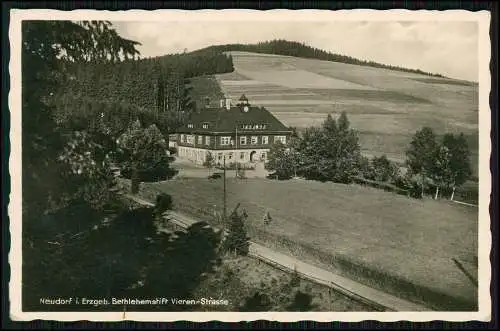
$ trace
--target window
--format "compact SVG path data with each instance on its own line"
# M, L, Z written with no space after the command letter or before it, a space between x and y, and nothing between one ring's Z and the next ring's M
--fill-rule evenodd
M245 154L246 153L242 152L240 154L240 159L244 160L243 159L245 158Z
M209 125L208 123L203 123L202 126L203 129L208 129Z
M186 142L186 138L185 134L181 134L180 139L182 143L185 143Z
M202 145L203 143L203 136L199 135L198 138L198 140L197 144Z
M233 154L231 151L228 155L228 159L231 160L232 160Z
M265 145L269 143L268 140L268 136L262 136L261 140L262 138L262 144Z
M241 136L239 141L240 145L246 145L247 141L247 137L245 136Z
M266 158L266 154L267 153L263 152L261 154L261 160L265 160Z
M231 144L230 143L230 137L226 136L222 137L221 138L221 144L222 146L227 145Z
M222 155L222 153L218 153L218 159L219 161L222 160L223 153Z
M187 134L186 139L187 144L194 144L194 136L192 135L188 135Z
M251 144L253 145L258 144L258 137L256 136L252 136L251 139Z
M278 141L282 143L282 144L286 144L286 137L284 136L275 136L274 139L274 143L278 142Z
M210 145L210 136L206 136L205 139L205 145Z
M189 125L188 123L188 128L194 128L194 125L190 123Z

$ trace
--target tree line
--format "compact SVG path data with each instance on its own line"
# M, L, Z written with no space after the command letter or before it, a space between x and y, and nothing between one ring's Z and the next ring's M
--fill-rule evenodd
M423 197L428 187L434 188L434 198L437 199L440 193L448 193L453 200L456 189L465 183L471 177L470 152L467 141L463 133L456 135L450 133L444 134L440 140L431 128L425 127L416 132L406 152L406 162L407 172L403 172L401 167L390 160L384 155L370 159L362 155L357 132L351 128L346 113L342 112L337 120L329 114L321 127L309 127L300 135L295 129L287 146L277 143L271 148L266 168L274 172L271 177L281 179L287 179L298 176L308 179L341 183L349 183L356 182L376 184L377 187L400 189L415 197Z
M419 69L413 69L379 63L372 61L363 60L348 56L329 52L313 47L309 46L302 42L289 41L281 39L276 39L254 44L232 44L216 46L211 46L205 49L224 51L239 51L260 53L281 55L298 57L315 59L335 62L373 67L420 74L429 76L445 78L442 74L426 72Z

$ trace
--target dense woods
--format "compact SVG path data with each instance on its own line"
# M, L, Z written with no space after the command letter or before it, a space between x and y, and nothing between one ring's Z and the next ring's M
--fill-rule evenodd
M200 51L200 52L208 50L221 51L239 51L260 53L281 55L298 57L315 59L342 63L367 66L420 74L437 77L445 77L439 74L426 72L416 69L406 68L369 61L357 59L353 57L329 52L309 46L303 43L278 39L254 44L232 44L217 46L211 46Z
M167 55L159 57L136 60L126 60L119 63L109 62L79 63L71 65L73 73L58 95L59 109L64 109L63 116L72 117L74 111L82 112L81 108L88 113L106 111L112 111L118 108L128 108L134 113L156 118L157 125L164 133L174 129L193 111L199 106L192 98L192 92L191 79L200 76L233 71L232 58L214 50L205 50L192 53ZM83 107L73 105L84 103Z

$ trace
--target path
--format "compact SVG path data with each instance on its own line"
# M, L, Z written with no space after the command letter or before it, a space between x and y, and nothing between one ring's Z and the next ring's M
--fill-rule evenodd
M392 311L404 311L408 312L421 311L432 311L429 308L419 305L364 285L357 282L335 274L331 272L299 260L293 257L278 252L256 243L250 241L249 251L249 255L271 265L288 272L292 272L295 270L298 274L307 279L332 288L337 291L359 301L381 310ZM170 220L179 226L185 228L200 221L178 212L169 211ZM142 205L154 206L154 204L141 198L129 194L125 194L126 197Z

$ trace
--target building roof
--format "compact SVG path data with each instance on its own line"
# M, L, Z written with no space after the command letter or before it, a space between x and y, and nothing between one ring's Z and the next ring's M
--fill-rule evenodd
M248 112L243 111L243 107L237 106L232 106L229 110L225 108L205 108L191 115L184 125L177 130L181 133L200 132L234 132L237 128L239 132L265 133L266 132L292 132L273 115L266 109L262 107L249 106ZM243 125L260 126L256 129L245 129ZM203 128L204 123L208 123L208 128ZM188 127L190 123L194 127Z
M245 94L242 94L240 98L239 97L239 101L248 101L247 96L246 98Z

